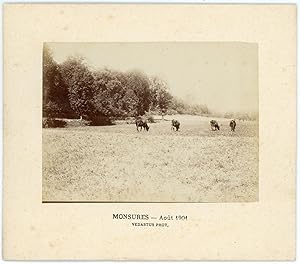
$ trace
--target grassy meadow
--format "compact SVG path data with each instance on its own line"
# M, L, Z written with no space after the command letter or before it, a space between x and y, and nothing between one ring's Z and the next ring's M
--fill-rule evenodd
M148 132L144 131L137 132L135 125L124 122L119 122L112 126L92 126L43 129L43 201L78 201L139 202L249 202L258 200L258 122L252 121L237 121L236 132L230 132L229 119L214 118L220 123L220 131L211 131L209 122L212 118L179 115L179 116L165 116L166 120L151 124ZM181 122L180 132L171 131L170 121L173 117Z

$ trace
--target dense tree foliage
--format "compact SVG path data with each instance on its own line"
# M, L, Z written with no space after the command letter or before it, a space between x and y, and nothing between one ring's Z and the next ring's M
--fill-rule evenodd
M152 99L151 110L157 111L163 116L167 113L167 109L168 110L172 100L172 97L168 89L167 83L160 79L156 77L152 77L151 79L150 77L150 87Z
M148 112L150 107L151 101L151 92L149 86L149 81L148 77L144 74L140 72L134 71L135 72L130 72L126 74L127 80L127 87L132 90L135 96L136 102L136 115L143 115L147 110Z
M80 117L84 116L88 116L92 114L94 110L93 99L95 88L94 76L92 74L81 58L69 57L61 66L61 72L64 82L68 89L68 96L71 107Z
M211 113L209 110L206 105L196 104L188 104L184 102L184 101L177 98L173 97L170 104L168 112L173 113L183 114L200 115L205 115L207 116L211 114Z
M122 72L105 68L101 69L93 70L86 64L83 58L77 57L70 57L61 64L54 61L51 51L46 45L43 51L43 116L51 118L57 117L80 118L91 120L107 120L107 118L120 118L147 115L151 113L163 115L168 114L209 114L208 108L204 105L190 105L172 96L169 90L168 84L160 78L154 76L150 77L139 71Z
M61 72L61 66L53 60L52 54L49 48L45 45L43 52L43 115L49 117L61 115L59 116L63 116L72 115L72 111L69 100L68 95L68 90L63 79Z

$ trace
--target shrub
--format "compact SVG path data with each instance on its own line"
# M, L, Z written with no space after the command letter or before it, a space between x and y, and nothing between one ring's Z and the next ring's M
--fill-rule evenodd
M66 127L67 123L66 122L62 120L58 120L53 118L47 118L43 120L42 125L43 128L61 128Z
M152 116L147 116L147 121L150 123L155 123L154 117Z
M115 124L113 120L111 118L104 116L91 116L93 117L89 117L90 124L88 125L93 126L102 126L113 125Z
M61 108L59 107L57 103L50 101L48 103L43 106L43 116L48 117L46 118L51 119L58 116L61 111Z
M125 117L126 124L135 124L136 120L134 117L127 117L126 119Z
M168 109L167 111L167 115L175 115L179 113L175 110L173 109Z
M76 119L72 119L74 120L68 120L68 122L67 126L70 127L77 127L88 126L90 123L91 122L83 119L82 120Z
M155 112L153 111L149 111L144 113L146 114L142 117L140 117L144 120L146 120L150 123L155 123L155 118L154 120L153 114L155 114Z

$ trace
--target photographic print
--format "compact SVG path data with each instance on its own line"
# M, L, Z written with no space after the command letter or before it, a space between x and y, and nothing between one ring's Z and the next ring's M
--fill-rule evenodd
M259 170L258 143L259 135L258 82L258 46L254 43L230 42L159 42L155 43L43 43L43 130L42 134L43 170L42 197L44 202L96 202L248 202L259 201Z
M294 260L296 255L296 150L297 33L297 5L215 4L25 4L9 3L4 5L3 36L4 157L3 164L3 256L5 260L144 261L247 261Z

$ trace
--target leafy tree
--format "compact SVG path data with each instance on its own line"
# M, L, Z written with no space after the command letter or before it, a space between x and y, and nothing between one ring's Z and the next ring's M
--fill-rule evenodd
M127 89L133 90L134 96L132 96L132 102L136 107L135 114L136 116L140 115L144 115L147 110L148 112L150 107L151 101L151 93L149 85L149 81L148 77L144 74L140 72L136 71L133 71L126 74L127 84Z
M207 115L209 112L209 111L206 105L196 104L192 104L194 105L189 106L189 110L188 112L189 114L198 115L203 115L203 114Z
M68 91L66 86L63 80L60 70L60 65L54 61L52 53L49 47L45 44L43 51L43 115L47 116L50 115L53 117L57 117L58 115L63 113L66 114L70 114L72 111L70 107L68 96Z
M94 109L93 104L93 98L95 89L94 78L91 72L85 63L84 63L82 58L74 57L69 57L61 66L61 71L63 79L67 86L68 90L68 95L71 107L80 117L81 120L83 116L89 116L93 113Z
M183 101L175 97L173 97L172 102L171 100L170 107L171 109L176 111L179 114L185 114L186 110L186 106Z
M57 103L50 101L49 101L45 104L44 104L43 108L44 112L44 116L46 116L48 118L53 118L59 116L59 114L60 114L62 110L61 107L59 107Z
M57 66L54 60L53 59L52 53L48 46L46 44L43 49L43 100L44 104L48 103L46 102L51 100L49 98L51 95L51 89L53 86L57 68Z
M202 115L207 115L211 114L211 113L207 106L202 104L194 104L192 105L188 104L182 100L175 97L173 97L170 104L170 108L172 111L176 111L179 114L183 114Z
M121 101L124 96L125 92L125 87L124 80L122 80L122 74L118 72L114 72L106 69L102 71L98 71L94 73L95 85L95 91L93 99L93 103L95 107L95 113L99 115L108 116L124 116L124 109L122 109L122 105Z
M168 90L168 88L167 83L160 79L156 77L152 77L154 78L150 78L150 87L152 98L152 106L151 104L152 109L158 109L163 119L171 103L172 97L172 96Z
M139 99L134 92L134 91L129 88L128 87L123 98L121 101L122 107L126 116L133 116L137 115L137 112Z

